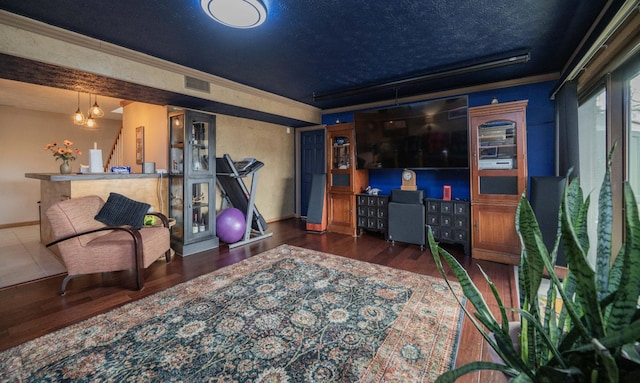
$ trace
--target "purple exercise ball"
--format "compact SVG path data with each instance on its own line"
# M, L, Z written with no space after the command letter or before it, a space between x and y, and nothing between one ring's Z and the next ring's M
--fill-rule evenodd
M239 209L230 207L223 210L217 214L216 225L217 236L223 241L227 243L234 243L241 239L245 233L246 225L246 220L244 214Z

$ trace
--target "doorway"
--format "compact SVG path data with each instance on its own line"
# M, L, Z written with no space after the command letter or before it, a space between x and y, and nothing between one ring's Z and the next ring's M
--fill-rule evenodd
M325 128L318 129L303 131L300 134L300 201L300 215L306 217L309 205L309 199L311 188L311 181L314 174L326 174L325 145Z

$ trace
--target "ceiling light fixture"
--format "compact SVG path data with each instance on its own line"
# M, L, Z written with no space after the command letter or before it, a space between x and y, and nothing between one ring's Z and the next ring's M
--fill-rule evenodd
M80 92L78 92L78 107L74 115L73 116L74 124L79 125L84 125L85 121L85 117L83 113L81 112L79 102L80 104Z
M313 94L314 101L320 101L355 95L390 88L396 88L396 100L397 98L397 90L399 87L418 83L481 71L519 63L525 63L529 61L530 57L529 52L514 54L502 58L456 68L433 72L408 78L401 79L373 85L322 94Z
M201 6L206 14L215 20L225 25L236 28L253 28L263 24L267 17L267 11L265 6L261 0L201 0Z
M91 112L93 108L92 106L91 108L91 95L89 95L89 103L90 107L89 109L88 116L85 122L85 126L89 129L94 129L98 127L96 119L93 117Z
M89 128L97 128L97 123L96 121L90 113L86 121L86 127Z
M96 96L95 103L91 106L91 94L89 94L89 104L88 115L86 119L84 115L80 109L80 92L78 92L78 107L76 111L73 116L74 124L84 126L89 129L97 129L98 127L97 118L104 117L104 112L99 106L97 102L97 94Z
M97 95L95 95L95 101L94 105L90 108L88 113L89 115L93 115L96 118L100 118L104 116L104 112L103 111L100 107L97 102ZM90 97L90 103L91 101L91 95Z

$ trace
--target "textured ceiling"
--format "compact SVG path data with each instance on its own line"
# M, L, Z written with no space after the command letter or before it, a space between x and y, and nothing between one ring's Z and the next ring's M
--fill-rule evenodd
M603 0L458 0L454 1L432 0L264 0L269 14L266 23L256 29L234 29L216 23L202 12L199 0L122 0L100 1L54 0L38 1L0 0L0 7L4 10L218 76L324 109L340 107L537 75L561 72L607 2ZM343 91L474 64L522 52L529 52L529 62L403 86L318 101L312 96ZM617 9L625 1L613 1L612 9ZM3 77L10 77L5 69Z

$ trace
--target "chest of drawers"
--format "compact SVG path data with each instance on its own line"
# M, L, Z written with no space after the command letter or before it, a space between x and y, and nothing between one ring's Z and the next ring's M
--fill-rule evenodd
M439 242L454 244L459 244L463 246L465 255L470 256L470 206L468 201L458 200L448 200L432 199L426 198L425 203L427 214L426 224L431 226L434 238Z
M357 194L356 198L357 210L357 222L358 230L376 231L382 233L387 239L388 227L388 208L389 196L379 195Z

